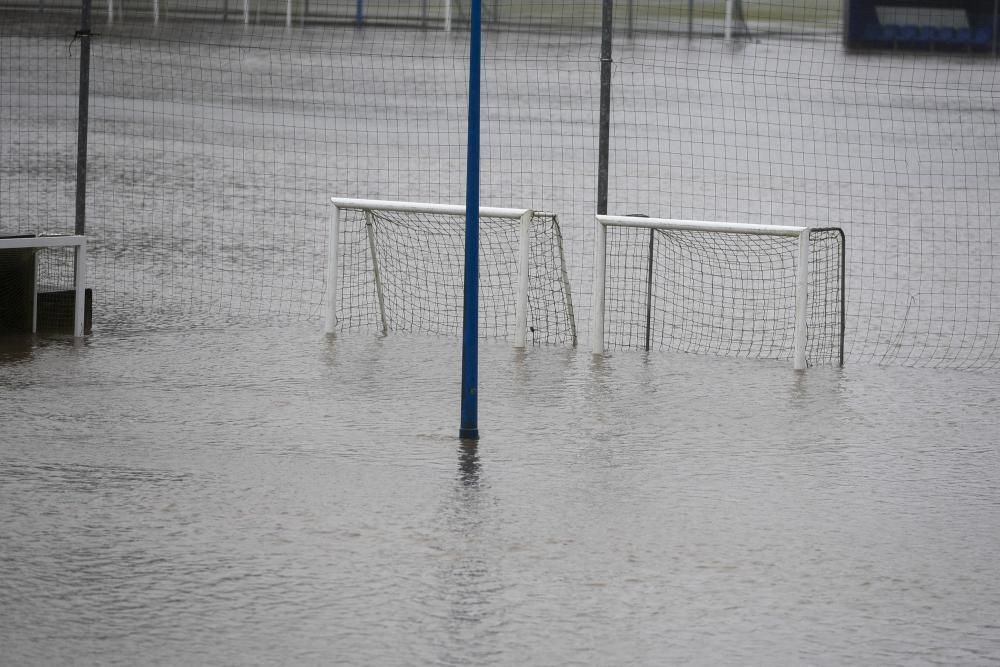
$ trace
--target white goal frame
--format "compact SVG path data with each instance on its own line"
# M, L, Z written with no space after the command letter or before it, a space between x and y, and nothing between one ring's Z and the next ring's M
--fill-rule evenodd
M594 270L593 280L591 330L592 350L594 354L603 354L605 350L604 330L605 326L605 300L607 257L606 248L608 227L626 227L656 230L696 231L710 233L720 233L794 237L798 240L795 264L795 307L792 343L793 368L799 370L807 368L807 331L810 236L811 227L701 221L604 215L597 215L595 229Z
M467 215L465 206L459 205L333 197L331 201L336 209L329 226L327 258L327 281L324 330L328 335L335 330L337 323L340 230L343 210L373 210L453 216L463 218ZM536 213L533 209L504 208L482 206L479 210L480 217L507 219L518 226L518 271L516 289L514 343L515 348L526 347L530 260L530 234L532 221ZM388 328L384 306L384 296L377 261L372 250L372 257L382 332L387 334ZM571 299L570 285L564 264L561 268L561 281L567 297ZM575 341L575 324L570 301L568 316ZM369 247L373 248L375 240L369 237Z
M75 255L74 282L74 290L75 294L73 322L73 338L82 338L84 334L85 317L86 243L86 237L81 235L52 235L50 236L18 237L0 238L0 249L32 249L36 250L59 247L73 247ZM32 332L37 331L37 317L38 289L36 276L33 280L34 285L32 299ZM37 272L37 262L34 268Z

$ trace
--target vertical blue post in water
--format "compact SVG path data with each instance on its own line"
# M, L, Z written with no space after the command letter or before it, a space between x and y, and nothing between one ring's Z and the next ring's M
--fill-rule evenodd
M479 193L480 167L479 163L480 113L481 10L481 0L472 0L470 23L470 66L468 120L466 219L463 326L462 383L460 438L477 440L479 436L478 427L478 290L479 268Z

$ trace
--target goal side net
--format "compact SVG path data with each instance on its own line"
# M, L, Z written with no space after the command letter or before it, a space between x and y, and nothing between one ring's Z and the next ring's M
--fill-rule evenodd
M825 364L842 365L845 318L845 242L841 229L702 222L616 216L597 216L593 297L592 342L595 354L610 348L658 349L745 358L791 359L796 368Z
M383 332L398 331L460 336L462 331L464 267L465 206L335 198L329 240L325 331L367 329ZM511 340L516 347L546 343L576 345L577 333L558 217L553 214L524 209L481 207L480 214L479 336Z

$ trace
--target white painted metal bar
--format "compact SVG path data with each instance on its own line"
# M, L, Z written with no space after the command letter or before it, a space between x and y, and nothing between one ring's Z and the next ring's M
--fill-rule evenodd
M807 366L806 350L807 342L808 286L810 242L808 230L799 235L798 253L796 265L795 316L795 323L793 337L793 367L797 370L804 370Z
M518 278L517 293L515 305L515 321L514 348L524 348L526 344L527 322L527 307L529 282L530 240L531 221L534 215L533 211L526 210L520 218L519 230L518 267Z
M604 321L605 299L606 261L606 245L607 227L602 218L608 217L598 215L595 227L594 260L594 269L592 295L592 313L591 320L592 326L591 337L593 354L604 354Z
M339 238L341 209L335 206L335 212L331 219L328 234L327 279L327 287L326 310L324 332L329 335L334 332L337 322L336 315L338 303L339 255Z
M32 314L31 315L31 333L37 333L38 315L38 268L37 253L32 253L31 262L31 286L32 290L31 303Z
M734 0L726 0L725 9L724 40L726 43L730 42L732 34L732 24Z
M451 32L452 28L452 0L444 0L444 32Z
M76 246L75 255L75 292L74 307L73 334L75 338L82 338L84 335L85 323L86 287L86 244L83 242Z
M81 338L84 333L85 320L86 272L86 237L81 235L60 235L58 236L24 237L16 238L0 238L0 249L36 249L58 247L75 247L75 262L74 279L75 283L74 306L74 320L73 325L74 337ZM34 289L33 301L32 330L37 330L37 279Z
M370 209L390 211L452 215L465 216L466 208L462 205L458 205L378 200L332 197L331 202L340 209L356 209L361 210ZM479 210L481 216L515 219L521 218L530 209L520 209L482 206Z
M250 0L243 0L243 21L244 25L249 25L250 11Z
M292 28L292 0L287 0L286 5L286 28Z
M61 235L57 236L20 237L10 238L0 238L0 249L33 248L64 247L79 246L86 243L86 237L81 235Z
M159 0L153 0L152 5L153 17L153 21L154 25L158 25L160 17Z
M626 216L596 215L598 221L604 226L621 226L673 230L735 233L792 236L797 236L808 229L808 227L717 222L685 220L649 218Z

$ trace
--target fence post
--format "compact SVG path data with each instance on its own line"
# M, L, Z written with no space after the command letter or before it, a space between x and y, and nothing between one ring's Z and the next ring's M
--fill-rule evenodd
M91 39L91 0L82 0L80 29L77 33L81 43L79 88L78 95L78 130L75 235L84 235L86 222L87 151L89 110L89 74Z
M610 109L613 18L613 0L603 0L602 15L602 32L600 66L599 153L597 196L597 214L607 215L608 182L609 170L608 164L609 155Z

